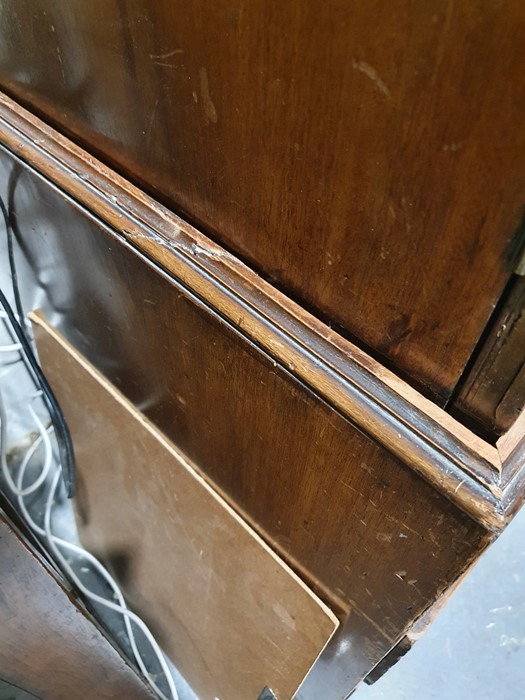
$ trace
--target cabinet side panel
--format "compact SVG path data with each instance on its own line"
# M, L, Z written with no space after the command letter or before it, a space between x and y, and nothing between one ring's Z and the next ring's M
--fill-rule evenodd
M24 169L18 173L15 201L20 268L31 281L25 300L27 308L40 307L55 328L182 450L284 559L331 605L340 611L343 627L326 649L300 693L301 700L322 696L328 700L342 697L379 661L409 626L444 591L479 554L487 542L487 533L434 489L340 415L181 287L123 240L31 171Z

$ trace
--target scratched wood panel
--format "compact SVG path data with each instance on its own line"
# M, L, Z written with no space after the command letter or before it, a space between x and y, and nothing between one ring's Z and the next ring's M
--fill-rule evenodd
M26 308L41 307L55 328L182 450L270 544L341 615L342 625L321 656L297 696L301 700L341 700L389 650L413 623L477 557L490 539L485 531L414 473L331 408L281 366L249 342L109 228L93 219L88 212L28 169L1 155L0 165L17 175L12 202L16 214L19 268L27 281ZM126 499L119 501L123 516ZM127 572L133 585L133 568Z
M182 3L163 0L3 0L0 27L0 85L242 256L255 268L332 323L349 333L444 404L461 374L513 267L525 187L524 68L525 5L521 1L391 0L386 11L384 1L332 0L301 3L288 0L193 0Z
M117 231L129 245L155 263L214 314L222 318L264 353L268 353L315 393L425 479L478 522L492 531L500 530L508 516L499 506L498 476L502 467L498 449L478 436L375 359L303 308L194 227L153 199L4 94L0 93L0 131L1 149L12 154L21 166L28 166L41 174L49 183L77 201L103 224ZM19 240L15 196L19 170L15 167L8 179L8 218Z
M454 401L454 412L465 421L470 421L492 439L503 434L510 429L525 407L525 276L516 276L509 287L508 294L501 305L476 359Z
M29 692L34 696L47 700L83 700L121 698L132 700L151 700L153 696L144 683L127 664L94 623L86 611L58 581L27 542L16 529L0 512L0 678Z

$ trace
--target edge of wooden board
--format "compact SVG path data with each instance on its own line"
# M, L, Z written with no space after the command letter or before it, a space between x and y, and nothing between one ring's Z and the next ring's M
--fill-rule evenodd
M320 611L327 620L326 625L330 625L330 630L327 634L315 657L308 661L309 666L300 683L302 683L340 626L340 620L333 611L306 583L289 565L283 558L279 556L257 532L201 473L191 461L109 381L51 325L42 313L37 311L28 314L32 324L45 334L72 359L74 363L90 377L116 402L122 407L131 420L137 421L145 432L149 434L162 449L175 460L178 464L224 512L230 518L248 535L302 591Z
M53 327L39 311L29 313L29 318L32 323L40 327L47 333L98 383L122 406L139 421L144 429L149 433L172 455L182 464L184 468L227 512L235 521L239 523L276 562L285 569L288 573L321 608L334 625L334 633L339 625L339 620L333 612L306 584L295 572L238 513L200 473L184 454L148 419L90 363Z
M489 530L498 531L504 527L516 506L506 506L510 493L505 475L511 466L507 459L503 459L498 448L483 440L382 365L276 289L235 257L5 95L0 94L0 143L16 158L20 159L108 226L126 243L168 274L186 290L204 302L210 312L219 316L322 398L336 410L419 474L456 505ZM525 447L523 440L514 439L512 470L514 483L525 465ZM522 491L514 488L514 501L520 500Z

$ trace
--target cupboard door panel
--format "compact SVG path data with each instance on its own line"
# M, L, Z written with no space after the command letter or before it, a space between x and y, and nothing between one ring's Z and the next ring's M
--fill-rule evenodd
M471 421L481 432L487 434L491 440L503 434L510 429L525 408L525 276L516 276L512 281L494 319L474 362L454 400L453 411L465 421Z
M456 384L507 281L515 257L525 181L524 82L524 4L518 1L466 3L459 0L378 1L278 2L135 0L4 0L0 24L0 86L248 261L255 269L363 345L444 405Z

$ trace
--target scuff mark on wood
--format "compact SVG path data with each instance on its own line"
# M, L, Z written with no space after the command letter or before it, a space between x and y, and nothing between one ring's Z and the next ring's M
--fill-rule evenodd
M366 62L360 60L352 59L352 67L367 76L374 84L377 90L387 98L391 98L391 94L385 82L380 77L376 70Z
M201 98L203 102L205 116L207 123L217 123L218 117L216 109L210 95L208 76L206 69L201 66L199 73Z

